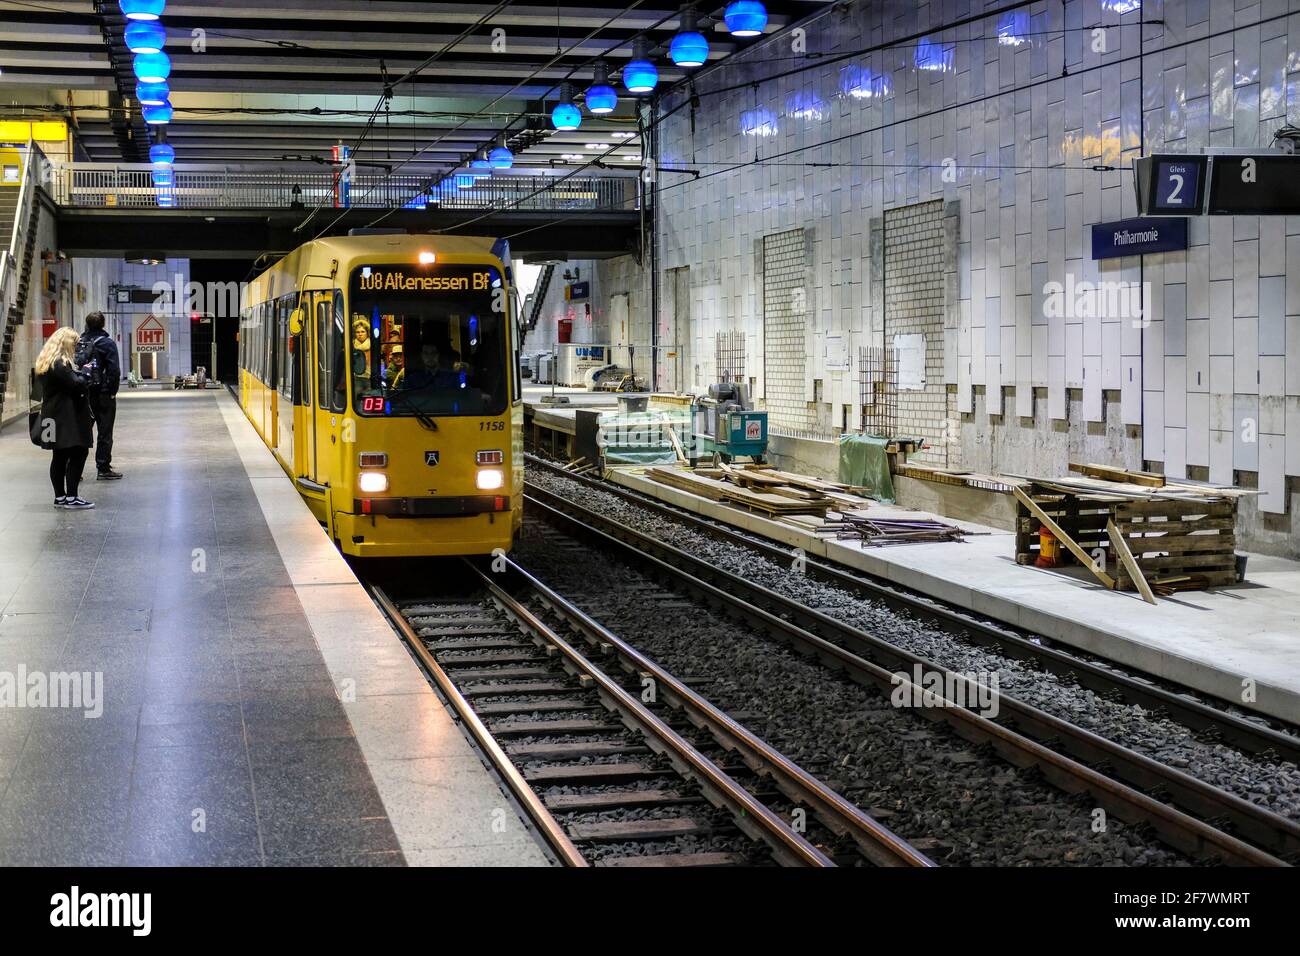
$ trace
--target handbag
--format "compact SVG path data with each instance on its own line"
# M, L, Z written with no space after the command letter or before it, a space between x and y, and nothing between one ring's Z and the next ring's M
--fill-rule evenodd
M33 444L39 447L43 447L43 433L44 429L43 422L43 406L39 405L29 411L29 435Z

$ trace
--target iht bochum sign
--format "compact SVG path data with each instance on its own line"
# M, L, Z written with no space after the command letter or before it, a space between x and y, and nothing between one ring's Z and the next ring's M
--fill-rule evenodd
M1139 218L1092 225L1092 258L1096 260L1183 250L1188 249L1188 227L1186 218Z

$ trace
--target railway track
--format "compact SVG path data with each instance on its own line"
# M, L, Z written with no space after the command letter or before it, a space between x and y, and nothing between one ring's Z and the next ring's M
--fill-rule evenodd
M1151 676L1137 677L1068 651L1036 635L1019 632L960 609L861 574L804 555L801 572L810 579L883 604L896 612L915 616L930 625L1016 660L1028 661L1047 672L1066 678L1097 694L1168 715L1190 729L1205 732L1247 753L1272 755L1279 759L1300 765L1300 737L1272 727L1262 718L1245 718L1227 709L1233 705L1223 701L1216 705L1198 699L1199 693L1182 687L1161 686L1166 682ZM591 489L610 494L661 517L784 566L791 563L792 549L676 508L632 490L584 475L575 475L540 457L527 455L528 464Z
M1085 792L1120 819L1152 826L1164 842L1197 859L1249 865L1277 865L1300 849L1300 829L1293 821L1002 693L998 698L997 716L990 719L952 699L921 710L928 718L945 722L964 738L986 744L1015 765L1037 767L1049 781L1067 792ZM790 599L581 506L572 496L561 497L531 484L527 489L529 513L635 566L674 589L747 624L863 684L887 693L900 685L898 674L913 675L921 687L960 687L966 678ZM1277 732L1227 715L1227 723L1244 733L1255 731L1261 744ZM1208 725L1218 711L1195 710ZM928 609L909 604L911 613L927 613ZM743 538L733 542L750 548L755 543ZM790 553L780 550L781 559L788 564ZM1143 688L1141 692L1165 693L1157 688ZM674 511L664 518L682 520Z
M681 681L632 648L509 560L504 575L471 570L480 589L476 595L393 601L380 587L371 591L558 858L568 866L712 866L757 865L829 866L856 860L880 865L931 866L928 858L752 734ZM642 702L648 686L662 713Z

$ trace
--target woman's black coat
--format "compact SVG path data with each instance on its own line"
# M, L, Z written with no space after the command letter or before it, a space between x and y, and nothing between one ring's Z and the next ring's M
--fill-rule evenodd
M47 450L93 446L92 421L87 394L87 377L76 370L65 360L57 360L48 372L37 377L42 387L43 400L41 416L43 428L46 421L53 420L53 442L42 442L41 447Z

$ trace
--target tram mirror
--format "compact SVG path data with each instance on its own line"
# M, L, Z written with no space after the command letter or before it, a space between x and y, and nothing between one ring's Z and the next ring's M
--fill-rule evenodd
M299 308L292 311L289 320L289 327L291 335L298 335L302 333L305 320L305 311Z

